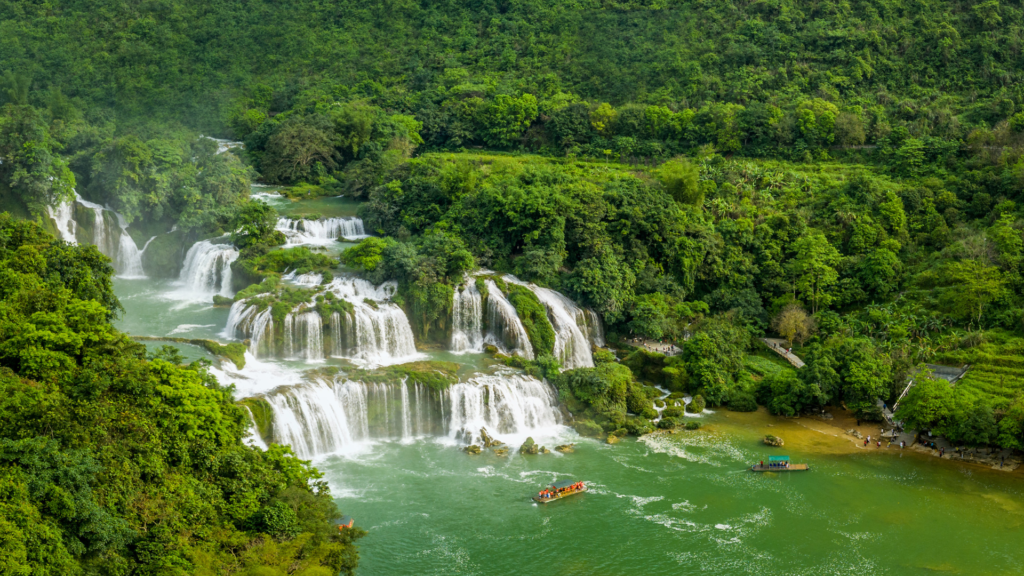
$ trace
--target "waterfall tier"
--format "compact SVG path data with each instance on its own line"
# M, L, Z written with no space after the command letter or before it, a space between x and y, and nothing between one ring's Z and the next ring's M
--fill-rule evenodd
M492 279L486 279L486 285L488 293L486 307L488 332L484 342L494 345L505 352L532 360L535 355L524 326L515 309Z
M554 352L566 369L594 366L591 347L590 329L588 325L588 315L571 300L558 292L531 284L526 284L511 276L505 276L506 281L517 283L530 289L546 309L548 318L555 332Z
M319 361L328 356L349 359L365 365L390 365L418 358L412 329L403 310L388 300L396 287L394 282L376 286L364 280L347 278L332 281L321 295L346 301L346 307L330 306L331 299L324 300L326 318L310 303L300 303L275 324L272 309L259 299L237 301L231 307L224 337L248 339L250 353L259 358L278 357Z
M483 328L483 307L482 298L473 279L470 279L465 288L454 290L453 303L452 336L450 350L456 353L482 352L484 343Z
M261 440L290 445L300 457L307 458L337 452L357 442L378 439L397 439L406 440L425 435L454 437L464 430L479 430L482 426L498 434L525 434L538 429L556 426L561 422L555 394L550 385L525 375L504 373L492 375L479 375L441 391L413 383L370 384L342 379L331 381L316 381L279 389L263 396L272 409L271 437Z
M128 223L122 215L115 211L82 198L76 192L74 201L55 207L48 207L49 214L55 223L62 239L70 243L77 244L79 240L95 245L101 252L111 258L118 276L125 278L145 278L141 257L143 251L139 250L134 240L128 232ZM88 211L92 212L91 223L83 228L75 219L76 204ZM80 234L87 235L89 226L92 230L92 237L80 238ZM116 225L107 217L107 212L116 218Z
M310 244L327 244L339 239L359 239L366 238L362 220L358 218L326 218L317 220L280 218L277 223L276 228L286 235L289 244L295 245Z
M232 295L231 282L231 265L239 256L238 252L231 244L214 244L205 240L196 243L188 250L178 281L188 290L200 298L207 299L216 293L227 298Z

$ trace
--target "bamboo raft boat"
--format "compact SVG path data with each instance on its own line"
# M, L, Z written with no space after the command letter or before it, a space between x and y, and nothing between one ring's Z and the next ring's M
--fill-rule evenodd
M766 466L763 461L759 464L755 464L751 466L750 470L754 472L780 472L811 471L810 465L805 464L791 464L789 456L770 456Z
M560 481L552 484L540 493L531 497L535 502L544 504L587 491L587 487L581 482L565 481ZM544 495L545 490L551 495Z

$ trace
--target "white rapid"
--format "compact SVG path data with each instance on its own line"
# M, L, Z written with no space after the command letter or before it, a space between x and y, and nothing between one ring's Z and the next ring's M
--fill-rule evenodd
M526 331L514 308L492 279L487 279L485 283L488 291L487 306L488 333L485 338L485 342L514 355L519 355L527 359L534 359L534 352Z
M482 352L484 343L483 328L483 306L482 297L476 286L475 279L470 278L465 287L456 287L453 298L452 334L450 349L454 353Z
M312 362L322 361L324 357L324 342L322 330L322 320L320 314L313 310L287 314L285 318L283 328L285 344L285 357L291 359L300 359Z
M332 313L330 320L330 326L333 338L332 356L349 359L367 365L389 365L408 361L418 358L412 330L404 311L395 304L388 302L379 302L372 306L364 302L352 302L353 312L349 314Z
M61 239L71 244L77 244L76 233L77 227L77 223L74 219L74 200L66 203L58 205L56 208L47 206L47 209L50 216L54 221L61 236Z
M367 237L361 218L323 218L319 220L280 218L277 223L276 228L287 236L289 245L297 245L312 244L317 245L328 244L340 239L361 239Z
M227 297L232 296L231 283L231 265L239 256L238 252L231 244L214 244L205 240L196 243L189 249L179 276L179 283L185 288L187 292L201 299L208 299L215 294Z
M117 218L121 231L115 266L119 276L123 278L147 278L143 269L141 256L145 248L140 251L128 231L128 224L123 216L117 212L113 212ZM153 240L154 236L146 243L146 247Z
M478 375L440 391L407 382L386 384L357 382L346 379L329 380L321 379L271 391L263 396L273 410L272 438L262 438L262 442L290 444L299 456L307 458L345 451L358 443L370 440L408 440L425 435L455 437L465 430L476 432L483 427L496 434L524 435L559 426L561 421L554 392L550 385L528 376L509 372L490 375Z

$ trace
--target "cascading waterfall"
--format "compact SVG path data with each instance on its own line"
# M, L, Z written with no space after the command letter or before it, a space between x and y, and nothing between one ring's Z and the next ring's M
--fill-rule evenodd
M66 203L60 204L55 208L48 206L47 209L50 216L54 221L61 236L61 239L71 244L77 244L76 232L77 228L77 223L74 219L74 201L70 201Z
M285 340L285 354L287 358L300 359L314 362L324 360L322 321L319 313L315 311L304 311L297 313L290 313L285 317L283 329Z
M487 303L488 333L485 339L486 343L492 344L512 354L519 355L527 359L534 359L534 352L526 331L515 309L491 279L486 279L486 285L488 292Z
M483 426L498 434L524 434L560 425L561 421L554 390L546 383L522 374L501 373L490 375L479 375L439 392L419 384L401 383L364 383L341 379L333 381L319 380L278 389L264 396L273 411L272 438L262 438L265 443L275 442L290 445L300 457L308 458L338 452L358 442L377 439L410 440L420 435L456 436L461 430L478 430Z
M285 234L289 244L324 244L332 242L338 239L360 239L369 236L365 233L362 219L354 217L349 218L326 218L317 220L280 218L275 228Z
M194 293L207 297L217 294L227 297L231 296L231 264L238 258L239 252L229 244L214 244L205 240L196 243L188 251L178 280Z
M482 329L483 314L482 297L475 284L475 280L470 279L463 290L456 289L453 298L453 313L451 351L456 353L477 352L483 352L484 337Z
M142 252L138 248L134 240L128 232L128 224L125 218L121 214L114 211L116 217L121 231L116 259L116 268L119 272L119 276L125 278L145 278L146 275L143 269L141 256ZM152 241L152 237L146 246Z
M331 323L333 342L332 356L362 361L371 365L387 365L410 359L417 355L413 333L404 311L393 303L377 303L375 308L361 301L351 302L354 311L343 318L339 313L332 314Z
M555 332L554 352L566 369L594 366L590 339L587 334L589 330L587 323L588 319L583 309L579 308L572 300L555 291L530 284L525 284L510 276L505 276L506 281L518 283L529 288L546 308L549 320Z
M83 199L76 194L76 202L92 210L94 214L94 227L92 243L105 255L116 257L112 246L108 246L108 237L105 220L103 212L107 209L100 205Z
M244 300L233 303L223 337L249 339L249 351L257 358L280 356L287 358L320 361L328 355L352 360L365 365L389 365L418 358L412 329L403 310L388 300L397 286L393 282L376 286L362 279L343 278L335 280L327 286L328 295L345 300L351 305L351 312L334 311L326 318L327 330L324 330L325 319L307 304L301 304L284 317L279 328L275 329L271 309Z

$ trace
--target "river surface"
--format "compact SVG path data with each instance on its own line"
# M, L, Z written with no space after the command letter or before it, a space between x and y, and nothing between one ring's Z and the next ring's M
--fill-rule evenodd
M999 574L1021 574L1024 568L1024 474L997 472L892 449L864 449L837 429L816 421L776 419L762 412L747 414L722 411L701 415L702 429L625 440L615 446L580 437L563 425L549 425L496 435L514 448L510 456L464 454L453 435L355 441L333 453L313 457L330 484L341 510L369 533L360 543L360 575L494 574L581 575L659 574ZM223 332L230 312L211 305L211 294L197 293L177 280L117 279L113 286L126 311L116 326L133 335L232 340ZM246 370L218 368L217 376L236 385L239 398L300 381L305 362L250 358ZM534 504L529 497L549 481L585 480L590 492L545 505ZM746 470L751 464L781 452L812 466L812 472L756 474ZM351 216L355 209L340 199L316 199L317 207L274 198L281 210L310 211L329 216ZM513 451L528 435L548 447L575 442L575 453L520 456ZM463 363L464 378L483 365L483 355L430 351L428 357ZM759 441L767 432L785 438L786 448L770 449ZM189 360L208 355L202 348L175 343Z

